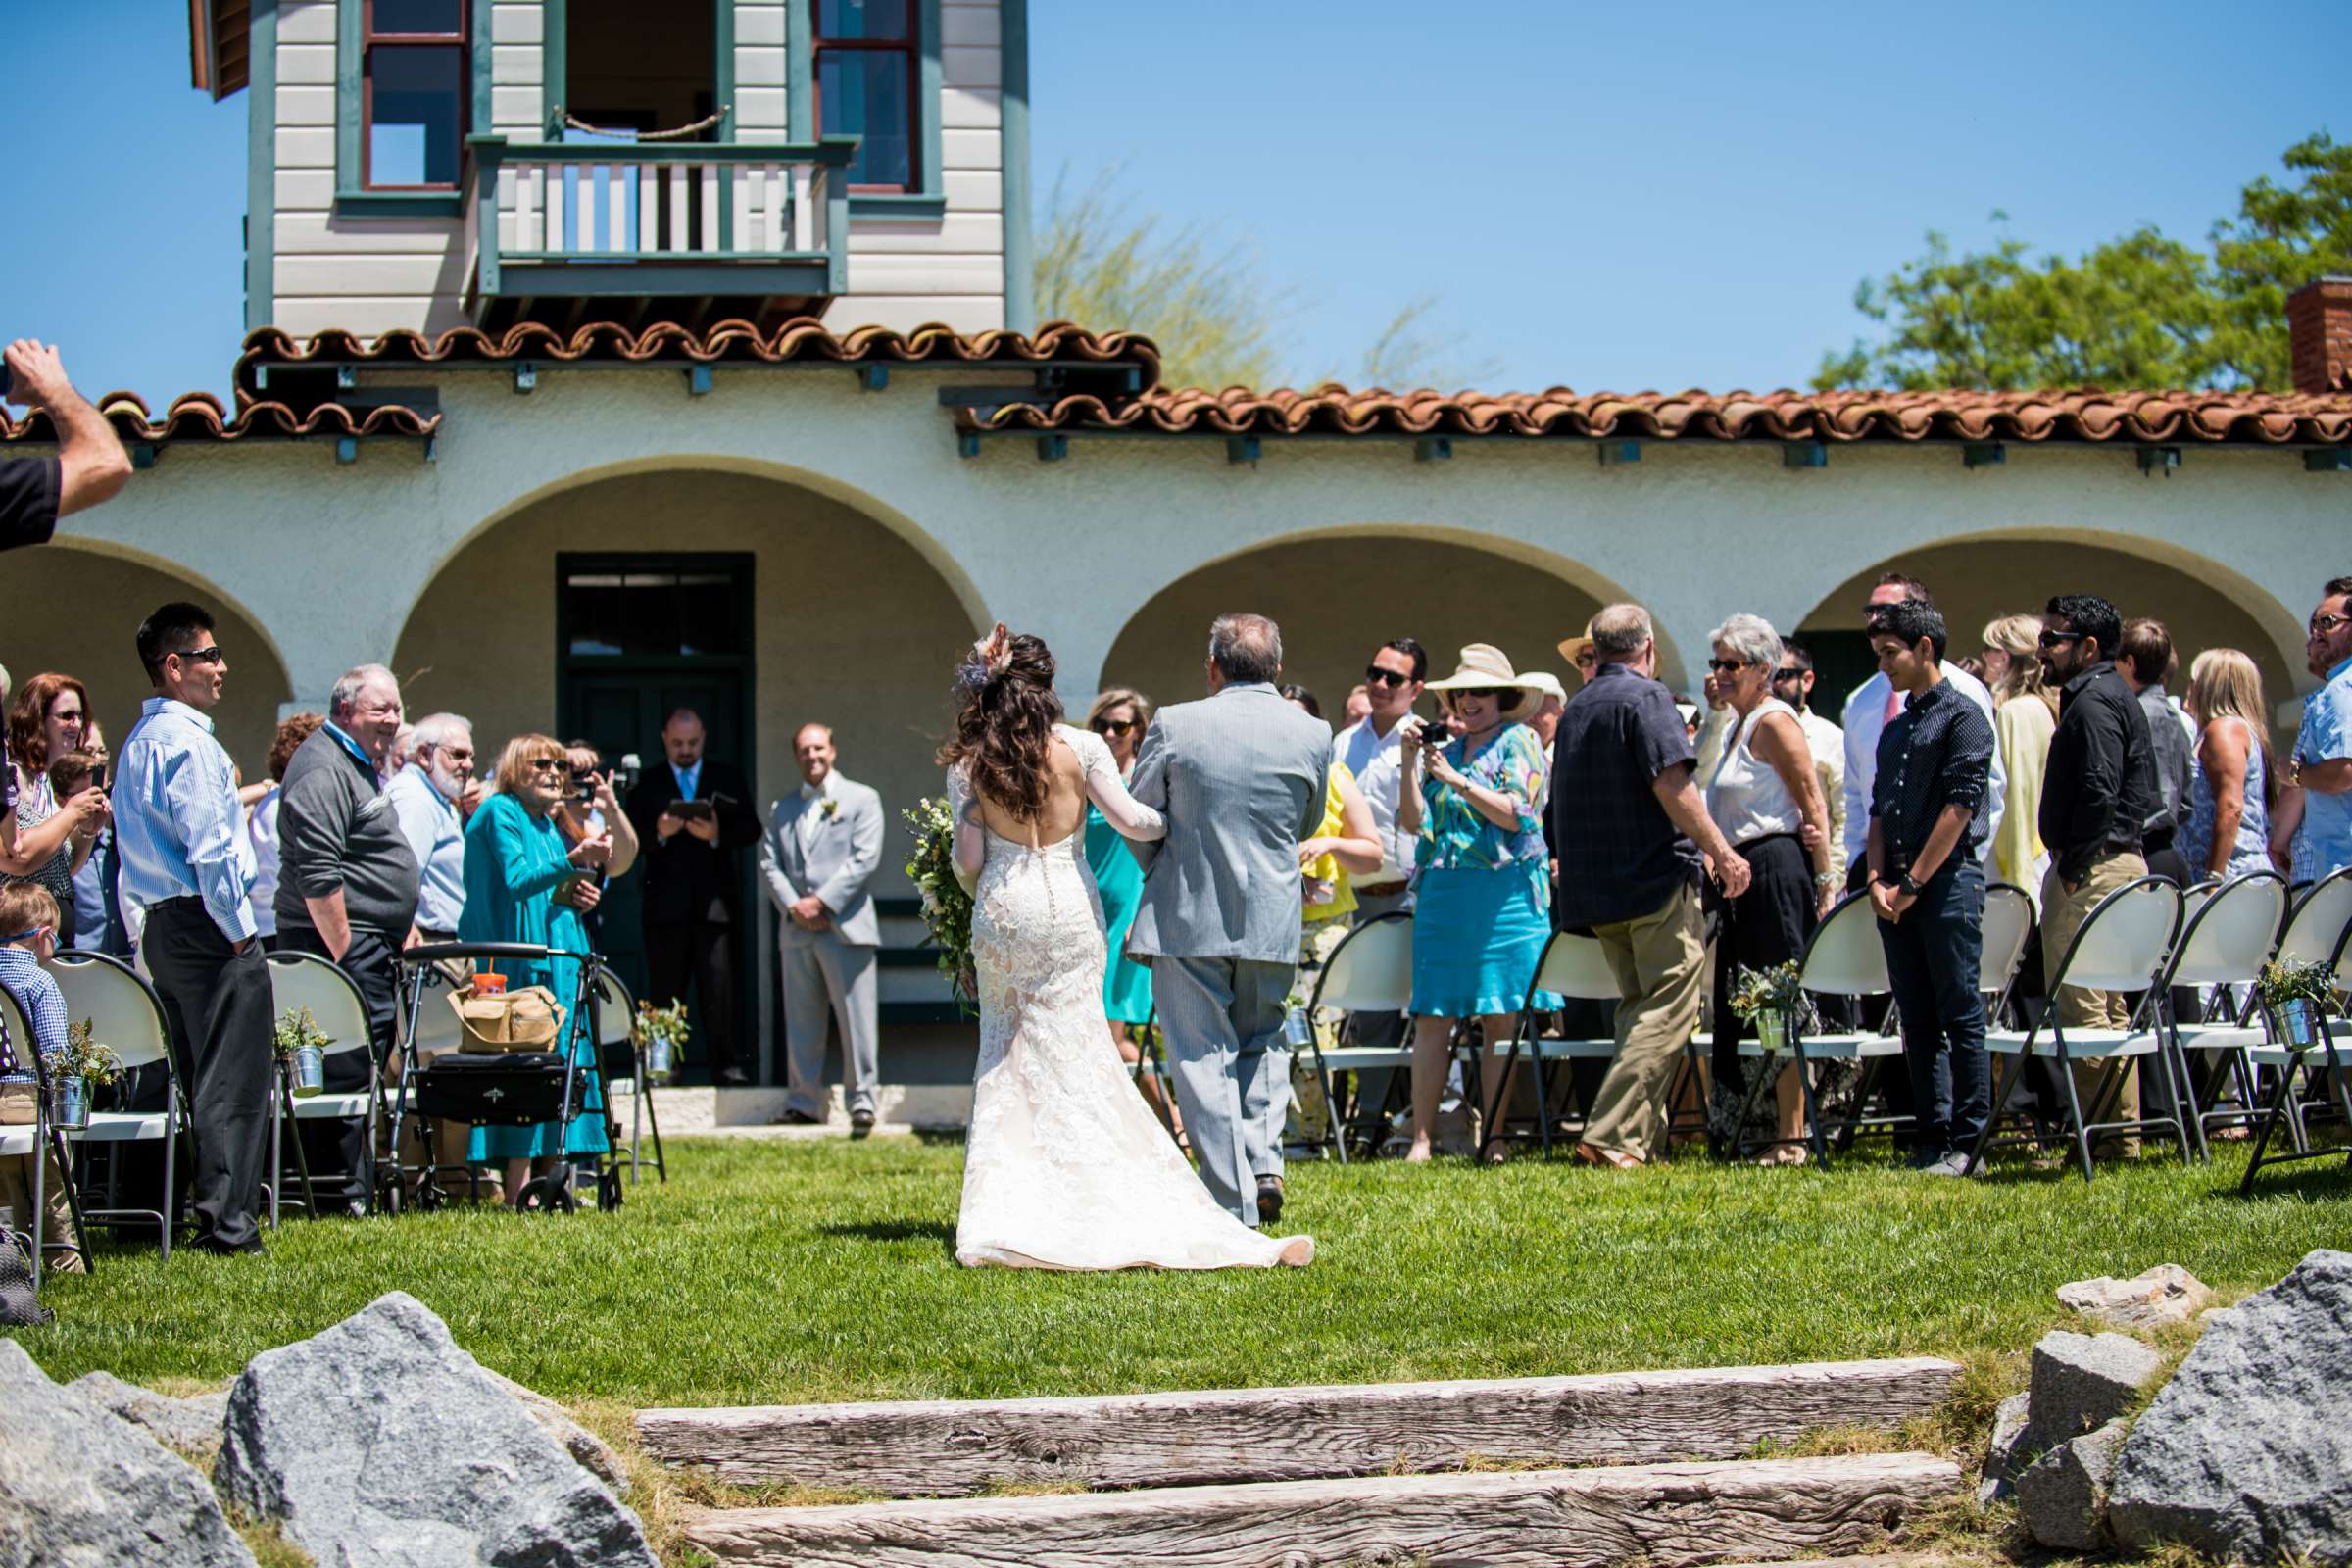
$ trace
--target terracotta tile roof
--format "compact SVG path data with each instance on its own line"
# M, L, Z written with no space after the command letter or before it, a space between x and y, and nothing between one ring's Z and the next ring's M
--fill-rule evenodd
M270 327L248 335L233 379L241 398L260 389L254 371L260 367L329 363L383 367L503 363L676 362L682 366L756 363L925 363L1015 368L1044 362L1115 364L1140 367L1144 388L1157 383L1160 354L1149 337L1122 331L1095 333L1065 322L1049 322L1030 335L995 330L961 335L943 325L925 325L906 332L870 325L836 334L814 319L801 317L766 331L738 318L698 329L656 323L636 332L614 323L588 323L565 334L544 324L520 323L495 335L466 326L434 336L400 329L371 340L334 329L304 340Z
M220 401L209 393L187 393L174 400L160 417L153 416L142 399L128 392L114 392L97 401L99 407L124 442L158 444L173 441L211 441L306 436L429 436L437 430L444 416L398 406L354 408L328 403L302 413L278 401L244 401L234 418L228 416ZM34 411L19 421L0 414L0 441L50 443L57 438L47 415Z
M2035 391L1834 392L1578 394L1564 387L1531 394L1355 391L1331 384L1308 391L1157 389L1116 404L1086 396L960 414L964 428L1071 433L1132 431L1216 435L1486 435L1852 442L1873 440L2066 441L2139 443L2337 444L2352 441L2352 396L2191 391Z

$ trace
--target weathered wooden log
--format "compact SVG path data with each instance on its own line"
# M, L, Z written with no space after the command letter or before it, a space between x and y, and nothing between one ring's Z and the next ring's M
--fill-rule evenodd
M642 1411L636 1420L640 1441L657 1458L739 1482L789 1481L906 1496L964 1496L1002 1483L1127 1487L1301 1480L1455 1469L1470 1455L1512 1465L1614 1464L1729 1458L1821 1428L1847 1424L1888 1429L1942 1402L1961 1368L1946 1360L1920 1358L1768 1367L1668 1370L1552 1378L1288 1388L987 1401L928 1401Z
M1188 1568L1298 1568L1315 1564L1414 1562L1432 1568L1589 1568L1634 1563L1672 1568L1743 1558L1827 1557L1868 1549L1921 1504L1961 1488L1959 1468L1933 1454L1905 1453L1610 1468L1389 1477L984 1499L929 1499L852 1506L721 1510L696 1515L684 1526L688 1543L725 1563L826 1568L1121 1568L1140 1562L1177 1562Z

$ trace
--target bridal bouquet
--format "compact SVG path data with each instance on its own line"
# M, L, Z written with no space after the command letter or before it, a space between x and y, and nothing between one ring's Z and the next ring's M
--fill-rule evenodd
M954 823L947 800L926 797L902 814L916 842L904 871L921 895L922 915L931 945L937 949L936 967L949 978L956 1001L966 1011L976 1011L976 986L971 956L972 901L956 877L954 859Z

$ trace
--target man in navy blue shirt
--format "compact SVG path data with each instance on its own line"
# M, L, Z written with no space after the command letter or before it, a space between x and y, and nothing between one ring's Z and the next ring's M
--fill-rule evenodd
M1980 981L1984 874L1974 851L1985 835L1983 808L1995 741L1992 728L1975 703L1946 680L1940 667L1948 636L1942 615L1926 600L1910 599L1879 608L1869 631L1880 668L1908 701L1879 738L1866 843L1869 896L1876 911L1910 1073L1915 1129L1912 1165L1934 1175L1964 1175L1989 1112L1990 1079Z

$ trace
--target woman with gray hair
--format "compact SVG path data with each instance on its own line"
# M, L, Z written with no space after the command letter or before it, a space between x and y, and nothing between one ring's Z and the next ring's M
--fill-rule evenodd
M1732 713L1732 729L1704 791L1708 813L1752 873L1747 892L1723 903L1713 969L1713 1065L1708 1126L1716 1147L1737 1152L1741 1141L1740 1110L1746 1101L1745 1078L1738 1049L1743 1026L1729 1004L1740 968L1768 969L1795 959L1841 891L1831 868L1827 809L1800 718L1789 705L1771 694L1770 678L1782 656L1783 642L1769 622L1754 614L1735 614L1712 632L1713 655L1708 667ZM1776 1082L1777 1123L1764 1163L1803 1163L1802 1089L1793 1062L1783 1069Z

